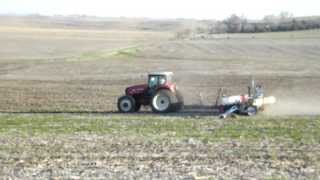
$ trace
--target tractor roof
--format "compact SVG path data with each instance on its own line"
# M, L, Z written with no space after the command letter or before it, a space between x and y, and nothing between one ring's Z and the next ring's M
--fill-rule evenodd
M173 72L152 72L154 73L149 73L149 76L152 75L158 76L156 75L172 76L173 74Z

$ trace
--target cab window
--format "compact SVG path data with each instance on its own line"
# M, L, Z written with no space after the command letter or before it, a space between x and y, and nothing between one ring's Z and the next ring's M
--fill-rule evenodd
M166 84L166 78L164 76L160 76L159 79L159 84L162 85Z
M158 82L158 78L154 76L151 76L149 79L149 87L152 87L150 88L157 86Z

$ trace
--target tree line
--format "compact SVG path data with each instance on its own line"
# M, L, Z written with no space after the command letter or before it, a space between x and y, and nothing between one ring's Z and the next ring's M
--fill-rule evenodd
M243 16L239 16L234 14L227 18L223 20L219 21L207 21L205 26L198 27L194 30L188 29L180 32L176 36L184 37L188 37L191 33L200 34L209 34L232 33L250 33L271 32L290 31L303 30L316 29L320 28L320 17L310 17L300 18L294 17L291 13L283 12L278 15L269 15L265 16L262 20L257 20L255 21L249 20Z
M278 15L269 15L264 17L263 20L257 21L248 21L245 17L241 17L236 15L233 15L223 21L219 21L214 24L208 29L209 33L245 33L268 32L291 31L299 30L303 30L314 29L320 28L320 18L295 18L292 14L288 13L282 13Z

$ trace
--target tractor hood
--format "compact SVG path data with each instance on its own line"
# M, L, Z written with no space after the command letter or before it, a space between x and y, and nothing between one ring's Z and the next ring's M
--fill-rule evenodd
M148 85L146 84L143 84L139 85L131 86L127 88L126 89L125 91L126 95L134 95L143 93L148 89Z

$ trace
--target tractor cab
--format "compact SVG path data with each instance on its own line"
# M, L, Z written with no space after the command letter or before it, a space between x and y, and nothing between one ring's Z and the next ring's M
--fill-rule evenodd
M173 74L172 72L162 72L158 73L153 73L149 74L148 79L148 87L151 89L155 89L161 86L163 86L167 84L171 84L172 80Z

